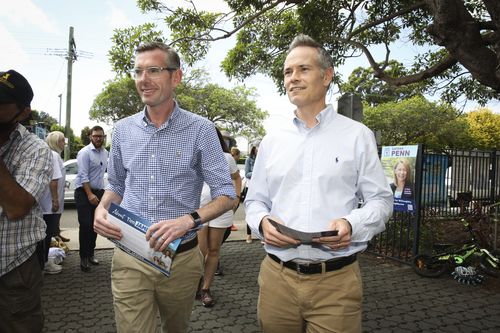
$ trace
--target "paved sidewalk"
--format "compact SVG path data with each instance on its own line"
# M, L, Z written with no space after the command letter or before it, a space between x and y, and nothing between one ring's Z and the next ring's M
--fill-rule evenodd
M500 290L497 283L491 279L481 286L470 286L457 283L450 277L435 279L420 278L407 266L380 259L368 254L359 255L364 284L364 301L363 332L500 332ZM78 251L71 251L63 264L64 268L60 275L46 275L43 296L43 304L46 316L45 332L115 332L114 319L110 286L110 267L113 250L103 249L95 253L102 264L93 268L90 273L80 272ZM212 309L203 308L198 301L193 310L189 332L222 332L243 333L260 332L256 317L256 306L258 289L257 278L260 263L265 254L258 240L249 245L242 240L224 243L222 250L222 263L225 275L216 277L212 290L217 303Z

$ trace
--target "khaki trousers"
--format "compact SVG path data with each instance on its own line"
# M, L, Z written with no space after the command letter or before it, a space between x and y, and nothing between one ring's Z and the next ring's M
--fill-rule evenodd
M156 317L159 310L162 332L179 333L187 332L191 313L199 280L202 274L203 262L203 257L198 247L195 248L176 255L171 268L171 276L167 277L154 268L133 257L119 249L115 249L112 264L112 288L117 332L124 333L139 332L143 333L156 332L157 323Z
M320 274L302 275L277 263L266 256L262 263L258 280L260 288L258 303L258 316L261 329L266 333L303 333L348 332L357 333L361 332L362 282L358 262L346 266L339 270Z

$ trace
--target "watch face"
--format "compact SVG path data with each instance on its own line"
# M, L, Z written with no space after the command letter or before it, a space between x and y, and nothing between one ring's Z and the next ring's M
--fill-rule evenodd
M194 212L190 213L191 217L195 220L195 223L199 223L201 219L199 215L195 210Z

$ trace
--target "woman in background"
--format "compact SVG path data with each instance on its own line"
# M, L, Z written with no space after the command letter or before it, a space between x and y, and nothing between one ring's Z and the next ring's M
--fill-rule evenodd
M223 136L217 128L217 132L224 155L229 165L231 175L237 196L233 203L233 209L214 219L206 223L202 229L198 231L198 239L200 249L204 256L205 260L203 281L201 283L200 298L204 307L209 307L214 306L215 302L211 294L210 289L218 265L220 254L220 250L225 231L230 228L233 222L233 215L239 203L239 193L241 193L241 178L235 161L231 155L229 150L226 145ZM212 201L211 196L210 189L206 183L203 186L200 203L201 207Z
M44 242L44 256L45 264L44 271L49 274L56 274L62 272L62 266L55 264L48 256L52 237L58 236L59 232L60 219L64 208L64 194L66 173L60 153L64 150L65 142L65 138L63 133L58 131L53 131L47 136L46 141L52 151L53 169L53 175L48 187L40 201L40 206L43 213L43 218L46 224L46 236Z

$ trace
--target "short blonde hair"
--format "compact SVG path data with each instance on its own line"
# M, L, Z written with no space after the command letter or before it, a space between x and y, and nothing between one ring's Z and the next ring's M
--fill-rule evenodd
M58 146L58 142L61 138L64 139L65 137L63 133L59 131L54 131L50 133L49 133L47 137L46 138L46 142L50 148L58 153L62 153L62 149Z

